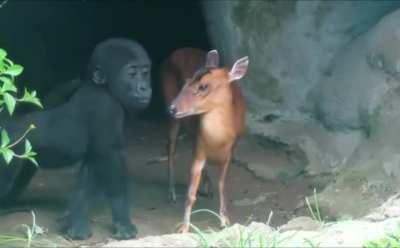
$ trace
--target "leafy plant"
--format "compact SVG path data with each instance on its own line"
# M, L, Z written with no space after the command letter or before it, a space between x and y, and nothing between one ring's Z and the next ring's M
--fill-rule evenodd
M379 238L375 240L372 240L365 242L366 243L362 246L365 248L400 248L400 224L397 229L394 231L390 233L388 233L383 237Z
M43 107L40 101L37 97L37 91L28 91L25 87L22 97L18 97L18 89L15 81L16 77L22 73L24 68L20 65L15 63L7 57L7 52L0 48L0 85L1 83L0 92L0 113L6 108L10 116L13 115L15 108L18 103L30 103L42 108ZM32 123L20 138L18 138L13 142L11 142L9 135L6 129L0 126L0 137L1 139L0 152L7 165L15 158L26 159L30 160L34 165L39 166L35 158L36 153L32 149L31 143L26 139L26 135L36 127ZM16 154L13 148L23 141L25 142L25 149L23 154Z

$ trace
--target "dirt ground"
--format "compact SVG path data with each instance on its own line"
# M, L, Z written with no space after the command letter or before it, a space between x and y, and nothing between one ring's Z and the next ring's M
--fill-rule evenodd
M173 233L182 217L185 194L187 175L190 164L191 149L191 142L189 137L184 135L179 138L176 162L178 199L175 205L169 204L167 200L167 168L165 159L157 160L166 156L166 142L167 126L164 121L149 121L144 120L128 125L126 129L126 145L125 152L129 170L131 196L133 201L132 220L139 230L138 237ZM244 224L253 221L265 222L273 210L271 225L275 226L283 224L295 216L307 214L303 207L299 207L305 198L312 190L312 178L301 176L284 182L279 180L259 180L240 163L232 163L227 179L228 204L231 221ZM14 208L29 208L35 212L37 224L45 229L45 238L53 241L62 246L103 242L110 239L111 219L108 201L100 194L93 196L91 216L93 237L87 241L81 242L73 242L64 238L60 233L56 219L62 214L66 206L74 181L75 170L70 168L61 170L41 170L36 176L20 199ZM30 213L21 212L0 216L0 234L18 232L16 228L22 224L32 224L32 217ZM216 218L206 213L200 213L193 217L193 224L204 228L209 227L218 228L219 224ZM275 157L283 158L279 151L267 148L263 153L248 157L261 160L265 165L277 163ZM194 209L209 209L218 212L218 197L216 193L213 198L199 197ZM211 177L215 183L216 176L211 165Z

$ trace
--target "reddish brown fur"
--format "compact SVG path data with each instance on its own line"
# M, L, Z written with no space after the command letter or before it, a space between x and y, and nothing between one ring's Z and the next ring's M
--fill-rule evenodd
M225 178L232 156L232 152L238 137L243 133L245 124L245 102L240 89L236 82L231 82L233 77L228 69L224 68L215 68L206 73L199 79L193 79L188 81L171 105L174 115L178 118L193 115L200 115L199 124L193 156L193 162L191 167L190 182L185 208L184 221L182 226L179 232L187 232L189 228L191 210L195 202L197 192L201 178L201 173L207 160L213 161L217 167L220 175L218 185L220 200L220 209L219 213L222 218L222 224L225 225L229 223L227 215L225 195ZM238 71L243 76L247 69L248 59L243 57L242 66ZM200 89L206 86L206 90Z

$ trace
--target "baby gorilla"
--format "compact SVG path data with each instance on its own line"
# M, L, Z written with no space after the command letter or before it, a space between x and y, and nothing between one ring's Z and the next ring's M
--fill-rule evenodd
M69 214L66 218L66 233L73 239L88 239L91 235L88 216L88 197L94 187L103 189L111 202L114 236L119 239L127 239L135 237L137 231L130 218L130 209L127 192L127 175L125 162L122 154L123 136L124 108L128 108L134 112L144 109L149 103L151 96L150 76L151 62L144 48L134 41L120 38L113 38L98 44L91 57L82 86L75 92L67 102L49 110L30 113L14 120L7 124L7 128L13 140L21 136L29 124L33 123L37 128L29 134L28 138L38 153L37 159L41 168L59 168L81 162L81 166L77 180L76 188L68 209ZM0 163L0 206L11 202L26 188L37 169L29 164L25 164L20 160L15 160L13 166L6 166Z

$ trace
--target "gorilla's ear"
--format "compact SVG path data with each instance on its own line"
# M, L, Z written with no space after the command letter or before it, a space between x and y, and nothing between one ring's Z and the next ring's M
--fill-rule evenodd
M96 84L105 84L106 82L106 77L104 73L101 69L100 66L96 66L93 71L92 74L92 81Z

